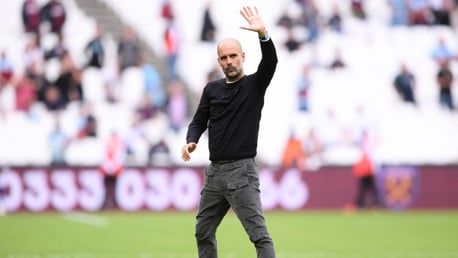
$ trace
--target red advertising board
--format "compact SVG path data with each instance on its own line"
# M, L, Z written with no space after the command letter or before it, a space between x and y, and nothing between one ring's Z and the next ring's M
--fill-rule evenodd
M76 210L89 211L97 211L102 208L105 198L104 176L96 168L8 168L0 171L0 187L3 193L0 202L8 212L32 212L55 211L63 212ZM355 199L357 182L348 167L326 167L314 172L303 172L296 169L278 169L264 168L260 169L261 196L265 210L287 210L291 211L307 209L340 209ZM203 168L128 168L117 178L115 194L118 209L125 211L162 211L166 210L189 211L197 208L203 180ZM379 172L384 177L377 178L380 193L388 208L435 208L454 209L458 208L458 167L424 167L414 168L415 173L404 167L385 167L385 171ZM409 179L408 176L416 176Z

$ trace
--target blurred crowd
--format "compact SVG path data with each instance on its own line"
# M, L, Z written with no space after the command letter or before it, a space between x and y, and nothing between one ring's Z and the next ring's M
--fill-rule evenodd
M62 32L66 25L67 8L60 0L39 1L35 0L24 0L21 11L23 32L29 40L23 52L23 69L18 69L9 58L8 52L0 49L0 116L4 119L13 114L20 112L30 119L37 119L37 110L52 118L52 125L49 129L48 146L51 156L50 165L65 165L69 162L66 153L71 145L92 138L103 140L103 161L99 167L114 174L125 165L144 166L150 165L163 166L173 165L167 134L172 133L178 134L186 125L193 96L186 93L186 85L177 69L177 63L180 56L181 32L177 25L173 1L161 0L161 8L157 13L165 24L162 40L165 52L164 61L167 74L159 74L157 67L144 61L142 45L134 28L126 25L121 35L116 41L116 60L107 60L103 29L99 25L95 26L93 36L87 43L84 50L84 64L78 65L66 45L70 40ZM291 0L277 20L277 28L285 30L286 40L276 44L289 53L317 44L323 31L331 31L337 34L345 34L347 20L352 19L364 23L369 19L364 0L349 0L333 6L330 13L322 13L316 0ZM343 128L338 122L333 109L327 110L320 126L312 126L307 132L291 133L291 137L286 143L281 163L283 167L296 166L305 170L320 167L322 153L331 146L344 143L358 149L370 156L371 149L364 144L371 135L371 126L365 117L365 106L358 106L355 110L355 118L352 128ZM458 9L458 1L446 0L387 0L390 10L390 22L385 26L444 26L456 29ZM452 88L454 77L451 64L457 60L456 50L448 47L444 38L439 38L436 48L431 50L431 57L437 68L437 78L438 104L451 111L456 110ZM346 50L337 49L333 61L328 64L317 64L312 61L304 63L295 85L299 113L311 112L309 91L315 86L310 76L317 67L333 70L345 70L348 65L341 52ZM416 95L416 75L406 63L399 64L399 73L393 77L392 88L402 102L418 106ZM202 26L199 37L202 44L215 41L218 28L212 17L211 0L202 11ZM116 114L116 108L107 110L112 119L128 119L129 127L119 129L104 125L101 132L100 120L105 106L127 107L129 115ZM76 128L70 130L63 128L68 112L76 108L77 116L71 118ZM208 71L207 81L222 77L217 66ZM108 78L103 70L114 62L115 66L113 74ZM48 49L44 39L51 36L57 40ZM55 74L49 73L49 67L54 67ZM343 9L351 11L347 16ZM112 121L107 124L117 124Z
M328 149L338 146L346 146L358 149L358 156L353 163L356 165L369 160L372 172L377 168L372 154L377 147L378 138L375 120L369 117L364 105L356 104L351 120L350 125L342 123L333 108L328 108L317 123L310 126L308 130L300 132L292 131L290 137L285 146L281 162L283 167L298 167L304 170L314 170L324 163L323 153ZM282 46L290 53L298 52L301 48L312 47L318 42L322 33L329 32L339 35L348 33L346 26L350 19L366 26L370 18L365 5L367 1L361 0L356 0L337 2L332 6L330 13L324 14L320 12L319 1L311 0L295 0L290 2L296 7L292 10L288 5L277 20L277 25L285 29L287 37ZM431 1L427 0L388 0L390 18L385 26L412 28L421 27L439 27L448 28L453 31L457 30L458 8L458 1L446 0ZM439 37L436 44L430 52L430 62L434 63L437 98L436 105L445 112L454 112L456 108L453 95L454 75L452 67L458 60L458 49L451 47L444 37ZM341 71L347 69L347 61L343 58L342 53L346 49L336 49L334 56L329 63L318 63L313 60L304 63L296 80L296 89L297 111L301 113L309 113L313 111L310 104L310 92L315 86L311 74L320 69L327 69L331 71ZM404 62L400 62L398 71L392 78L392 90L396 95L400 103L409 106L418 107L416 90L417 82L415 70ZM349 11L349 15L345 15L345 10ZM369 146L366 142L373 142Z

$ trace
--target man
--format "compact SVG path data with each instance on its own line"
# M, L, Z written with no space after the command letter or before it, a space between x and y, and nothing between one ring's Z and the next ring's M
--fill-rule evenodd
M245 56L239 41L232 39L224 39L217 45L218 63L225 75L224 79L209 82L204 89L199 105L193 119L188 128L186 143L182 149L182 160L190 161L190 153L196 149L198 140L204 131L208 128L210 157L211 163L205 171L205 178L198 211L196 218L196 230L195 234L200 258L217 258L216 230L229 209L233 209L256 248L257 257L268 258L275 257L273 242L267 229L261 205L259 185L258 169L254 159L256 154L259 125L265 92L273 76L277 62L276 51L274 45L267 32L263 21L256 8L244 7L240 12L250 25L239 28L258 33L262 53L262 57L256 73L246 76L242 68Z
M414 89L415 91L416 82L415 77L409 70L406 64L402 64L400 72L395 76L394 82L394 86L396 91L402 99L405 102L414 104L416 103L415 98Z
M49 0L49 2L44 5L41 10L41 18L43 22L49 22L50 28L51 28L51 32L56 34L59 38L63 38L63 34L62 32L67 16L66 10L64 5L63 4L63 3L58 0Z
M36 0L25 0L22 5L21 11L21 15L24 29L26 33L31 33L36 36L39 36L40 21L40 7Z

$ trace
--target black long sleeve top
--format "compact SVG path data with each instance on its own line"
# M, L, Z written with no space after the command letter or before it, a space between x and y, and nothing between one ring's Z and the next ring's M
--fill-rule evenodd
M270 39L264 42L260 41L262 56L261 60L255 73L245 76L236 82L228 84L224 79L217 80L209 82L204 88L197 110L188 128L186 141L188 143L193 142L197 143L204 131L208 128L210 160L212 161L231 160L255 157L257 153L257 146L259 127L266 89L270 83L275 71L278 60L273 42Z

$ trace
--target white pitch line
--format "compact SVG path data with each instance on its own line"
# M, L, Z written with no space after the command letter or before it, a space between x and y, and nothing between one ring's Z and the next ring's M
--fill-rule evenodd
M63 215L63 218L67 220L98 227L106 227L109 225L109 221L106 217L80 212L70 212L72 213L67 213Z

